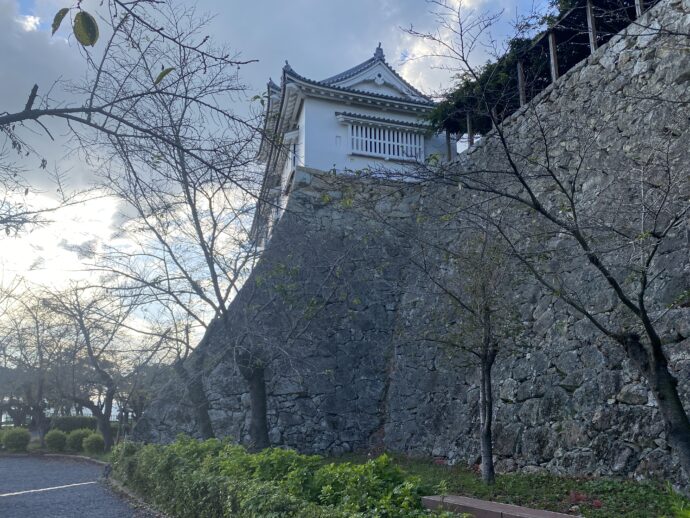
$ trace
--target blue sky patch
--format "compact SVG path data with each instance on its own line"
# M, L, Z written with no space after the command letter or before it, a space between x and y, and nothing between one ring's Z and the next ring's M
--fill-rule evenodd
M35 0L18 0L18 9L20 14L25 15L30 15L34 13Z

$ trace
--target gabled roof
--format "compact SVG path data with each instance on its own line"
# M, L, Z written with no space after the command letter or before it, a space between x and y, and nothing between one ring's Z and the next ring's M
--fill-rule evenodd
M357 95L370 97L410 104L432 107L436 104L427 97L420 94L421 99L414 97L409 98L405 97L366 91L355 88L339 86L335 84L327 84L322 81L312 80L300 75L290 68L284 70L284 77L286 81L293 79L316 86Z
M376 58L372 57L362 63L351 68L345 71L320 81L321 83L328 84L332 84L349 78L369 68L376 62Z
M345 71L325 79L317 82L326 85L338 86L338 84L354 77L370 69L375 68L377 64L381 64L408 89L413 92L416 96L428 101L432 100L408 82L401 76L395 70L385 59L385 55L380 42L372 57L365 61Z

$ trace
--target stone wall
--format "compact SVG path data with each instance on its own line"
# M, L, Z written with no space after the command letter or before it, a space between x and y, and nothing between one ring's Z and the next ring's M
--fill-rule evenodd
M268 366L270 439L273 443L291 445L310 452L344 452L368 447L383 425L387 372L401 288L404 284L407 247L401 245L397 227L406 225L416 196L393 182L321 174L298 168L290 201L255 269L232 304L232 330L216 337L207 345L204 379L211 404L211 414L216 434L247 441L249 399L244 380L239 376L233 358L239 351L249 349ZM195 424L178 383L173 379L138 428L140 438L168 442L180 431L194 434Z
M423 338L431 330L443 329L448 301L413 264L421 255L419 233L443 250L462 245L461 218L448 218L448 210L470 196L451 185L401 184L368 178L336 177L300 169L289 205L260 261L232 307L234 329L209 343L204 379L210 397L216 433L246 440L248 397L232 356L248 344L264 358L268 367L270 437L272 442L306 451L336 453L354 450L390 450L441 457L452 463L477 463L478 389L476 368L467 359ZM496 459L498 470L548 471L572 474L658 475L682 483L683 476L669 448L654 399L621 350L553 295L545 294L526 276L514 293L514 303L529 347L500 355L494 370ZM510 148L527 168L548 156L553 166L570 173L599 171L581 188L592 195L596 216L636 226L639 215L625 212L614 201L633 197L632 186L604 182L661 161L680 178L677 189L688 190L690 47L690 1L664 0L501 125ZM686 405L690 405L690 308L668 307L690 288L689 229L685 225L669 238L658 256L658 277L648 296L664 333L686 339L667 350ZM173 379L137 429L138 438L168 441L179 431L195 432L180 386ZM506 152L493 133L461 157L455 167L462 171L495 171L506 167ZM603 307L614 298L584 270L573 269L569 277L579 285L579 295ZM427 256L441 272L447 268L447 259L441 251ZM620 318L613 301L603 318ZM516 212L516 223L529 216Z
M582 186L582 198L594 200L589 213L624 230L640 224L640 216L625 205L640 187L639 178L654 178L654 171L676 175L676 184L687 202L690 191L688 154L689 144L690 2L673 1L660 4L502 124L509 150L521 169L544 173L545 156L551 168L589 176ZM545 294L529 281L519 288L521 315L531 346L526 352L499 356L494 375L497 398L495 435L498 470L543 470L572 474L655 474L678 481L679 466L669 453L664 430L654 398L619 346L602 338L601 333L552 294ZM442 457L452 462L476 462L478 455L478 383L476 371L429 342L407 340L421 323L432 321L444 299L428 287L428 278L411 275L401 307L406 317L395 346L385 434L387 448ZM646 302L658 319L658 327L667 336L686 339L666 349L687 408L690 404L690 309L669 306L690 289L690 230L686 223L668 238L657 260L657 281L650 289ZM461 157L460 170L489 174L508 170L506 150L494 133ZM579 297L602 310L604 320L621 318L613 295L602 282L590 284L593 274L580 267L564 276L578 286ZM610 264L624 264L630 245L622 239L619 252L610 254ZM437 208L444 195L432 189L425 193ZM437 236L447 249L460 234ZM531 217L524 212L515 215L515 219ZM635 185L624 184L631 177Z

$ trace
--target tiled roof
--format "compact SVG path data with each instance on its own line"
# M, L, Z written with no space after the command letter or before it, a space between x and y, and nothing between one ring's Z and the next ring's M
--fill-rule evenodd
M344 80L354 76L364 70L365 70L377 62L379 59L372 57L362 63L351 68L345 71L321 81L319 82L326 84L330 84Z
M422 100L412 98L408 98L378 93L368 92L351 88L338 86L325 83L321 81L312 80L298 74L291 69L284 69L285 76L290 77L309 84L326 88L354 94L361 95L393 101L430 107L436 104L425 96Z
M359 114L351 112L336 112L336 116L348 117L353 119L392 124L400 126L404 126L423 129L431 129L431 124L417 123L406 121L390 119L383 117L379 117Z
M379 62L383 64L404 84L419 97L429 100L428 97L417 89L396 72L394 68L386 61L384 53L380 43L379 44L374 53L373 57L343 72L325 79L317 82L328 85L348 79L373 66Z

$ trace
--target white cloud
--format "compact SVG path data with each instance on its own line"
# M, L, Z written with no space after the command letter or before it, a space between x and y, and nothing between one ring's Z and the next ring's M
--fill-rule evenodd
M64 208L52 214L53 222L13 238L3 238L0 248L0 285L10 286L19 275L32 283L58 288L65 285L71 280L86 279L93 275L88 270L89 260L102 244L109 239L114 230L113 223L118 215L118 202L113 198L103 197L96 199L92 199L79 205ZM29 195L29 200L34 207L51 207L55 202L44 194Z
M35 31L38 29L40 22L40 17L31 15L22 15L17 18L17 20L25 31Z

